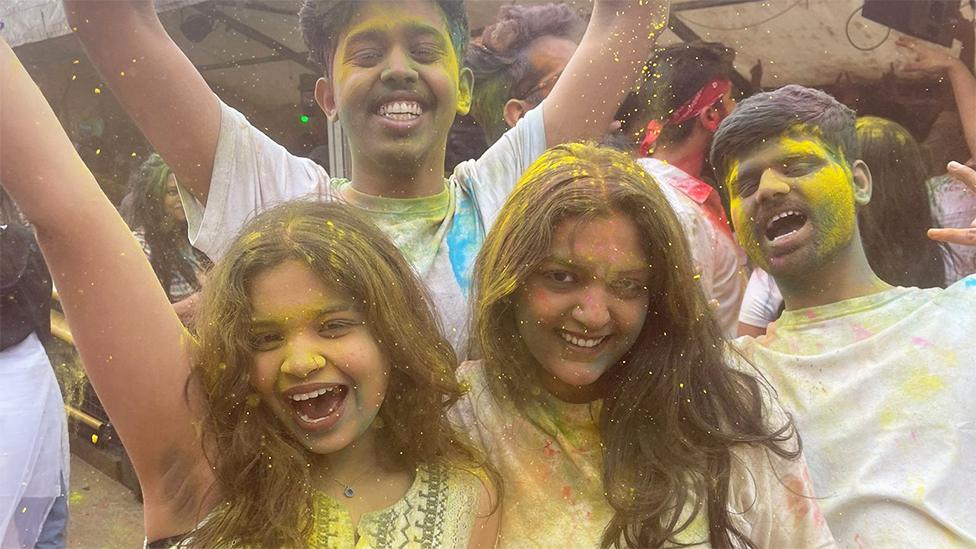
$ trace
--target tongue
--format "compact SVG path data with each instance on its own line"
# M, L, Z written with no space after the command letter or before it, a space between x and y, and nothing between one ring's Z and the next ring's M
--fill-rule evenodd
M329 416L337 409L346 395L345 389L328 392L320 396L297 403L297 411L314 420Z

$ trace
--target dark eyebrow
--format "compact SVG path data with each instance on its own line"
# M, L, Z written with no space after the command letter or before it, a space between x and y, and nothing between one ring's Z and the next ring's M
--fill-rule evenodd
M342 312L347 312L353 310L352 306L348 304L339 304L317 310L310 313L306 318L314 318ZM252 329L256 327L258 328L278 326L281 323L273 319L252 318L250 324Z

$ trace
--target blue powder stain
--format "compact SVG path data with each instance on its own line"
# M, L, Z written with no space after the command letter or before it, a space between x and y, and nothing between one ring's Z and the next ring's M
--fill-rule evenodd
M483 241L483 235L480 226L478 214L468 196L459 193L457 206L452 225L447 235L447 241L452 268L457 282L465 296L467 296L471 281L474 261Z

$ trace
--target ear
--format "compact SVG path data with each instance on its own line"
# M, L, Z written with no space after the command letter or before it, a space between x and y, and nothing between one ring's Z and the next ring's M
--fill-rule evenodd
M474 83L474 78L473 73L470 68L464 67L459 74L458 90L457 109L457 114L462 116L468 114L471 108Z
M852 170L855 202L858 207L863 207L869 203L872 193L872 177L869 168L865 162L861 160L856 160L852 165Z
M503 111L505 121L510 128L515 126L518 121L530 110L533 108L531 104L523 100L517 99L509 99L504 106Z
M723 118L722 114L720 113L718 108L710 107L703 112L697 117L702 126L710 133L715 133Z
M330 121L335 122L337 118L337 111L334 91L330 81L323 77L318 79L315 85L314 96L317 103L326 115Z

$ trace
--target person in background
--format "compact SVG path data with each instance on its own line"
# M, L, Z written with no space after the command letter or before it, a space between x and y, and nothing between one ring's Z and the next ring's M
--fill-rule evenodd
M68 517L67 490L69 483L69 461L66 418L60 388L43 345L50 337L51 278L31 229L22 224L18 211L4 190L0 187L0 384L5 394L0 400L0 536L0 547L32 547L40 549L65 548Z
M175 176L167 164L154 152L136 171L130 179L130 191L122 201L121 212L141 245L177 314L187 324L199 299L199 294L209 262L205 255L191 246L187 236L187 223Z
M315 100L331 120L341 121L349 140L352 166L349 179L335 178L310 160L293 156L215 96L198 71L166 33L150 1L112 1L64 0L67 17L96 67L135 122L176 173L180 183L195 199L185 201L192 243L213 259L218 258L238 229L254 215L281 202L310 195L324 201L345 201L361 209L393 239L430 289L447 336L458 348L466 341L467 295L474 259L486 233L522 171L550 145L601 136L636 79L657 38L666 29L670 0L595 0L587 30L561 78L554 83L550 95L478 159L461 163L448 178L444 171L448 134L455 117L470 109L473 76L461 63L468 40L468 23L463 0L405 0L401 1L305 0L298 19L310 51L323 70L315 88ZM603 62L612 53L615 63Z
M636 112L630 114L629 126L640 131L642 137L639 162L657 181L679 219L689 241L697 278L713 307L722 330L728 336L735 336L740 307L747 282L746 256L736 242L726 216L718 190L703 180L711 170L707 161L707 153L714 133L720 123L736 107L729 75L733 70L734 51L719 43L691 43L670 46L657 53L637 94Z
M894 286L925 288L946 287L946 269L944 253L938 243L928 238L926 232L934 226L925 182L928 171L926 160L918 143L904 127L890 120L871 116L857 118L856 132L861 158L871 171L873 185L870 202L858 211L859 229L870 266L881 279Z
M495 22L485 28L480 37L473 40L465 56L465 64L474 74L474 83L471 114L484 132L488 145L495 142L519 120L546 98L576 50L586 23L569 5L559 3L532 6L510 5L501 7Z

